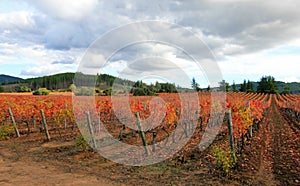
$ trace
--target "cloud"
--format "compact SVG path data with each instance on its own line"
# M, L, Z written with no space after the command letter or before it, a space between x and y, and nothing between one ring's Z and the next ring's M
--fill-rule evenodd
M277 74L277 70L287 59L281 58L272 58L266 55L265 51L287 45L299 38L300 28L300 14L298 9L300 1L294 0L288 0L283 3L279 1L239 0L224 1L218 0L193 0L186 2L179 0L171 0L163 1L155 0L150 3L146 1L134 0L122 1L112 0L108 2L95 0L79 0L75 1L67 0L25 0L28 7L24 6L24 10L20 11L8 12L0 14L0 54L0 63L9 58L16 63L17 57L22 60L29 61L35 65L57 66L62 65L72 65L71 62L83 55L85 49L97 39L108 35L120 26L143 20L154 20L176 23L180 26L169 26L165 24L151 24L147 26L136 25L120 31L119 35L108 38L100 43L101 49L95 52L92 63L85 69L88 70L99 66L99 61L104 62L110 54L114 54L110 62L129 62L153 56L180 61L189 61L182 49L201 60L211 59L213 53L224 71L224 74L250 72L255 74L264 73L270 64L275 74L282 75L287 72ZM140 64L133 66L127 65L127 68L157 72L159 67L166 68L164 64L140 60ZM137 43L132 46L123 46L128 41L147 40L152 38L170 43ZM32 74L43 74L43 71L26 69L23 73ZM206 43L201 46L194 36ZM270 59L277 61L275 65L271 63ZM172 41L176 41L176 46L171 45ZM297 65L293 62L289 62L290 65ZM284 67L288 70L294 70L290 68ZM186 30L180 29L181 25ZM207 49L206 44L211 50ZM300 46L299 42L296 47Z
M298 70L300 67L299 61L300 59L300 55L292 53L283 53L279 55L274 55L274 53L281 52L283 48L276 48L278 49L267 50L263 52L231 57L224 61L218 63L223 73L224 77L228 79L230 78L229 82L231 82L237 78L240 78L240 83L244 79L256 80L258 81L261 76L265 75L269 75L274 76L276 80L279 80L289 82L293 80L299 79L299 74ZM230 77L236 77L232 79Z
M69 64L74 64L74 61L54 61L50 64L66 64L64 65Z
M78 25L69 23L61 22L60 22L50 26L50 27L46 32L44 36L45 36L45 44L46 48L50 49L63 50L69 50L72 48L87 48L88 46L91 42L88 31Z
M69 0L63 0L65 1L57 0L42 0L44 1L36 0L28 0L28 2L33 4L40 10L46 14L52 17L73 22L81 21L82 19L86 19L87 17L91 15L97 6L98 2L97 0L75 0L77 1Z
M61 70L56 66L50 65L46 65L44 66L33 67L31 68L25 69L21 71L21 75L28 76L42 76L51 74L59 72Z

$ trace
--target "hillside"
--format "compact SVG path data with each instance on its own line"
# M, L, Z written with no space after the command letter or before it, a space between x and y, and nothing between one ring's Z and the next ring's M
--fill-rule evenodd
M1 74L0 75L0 84L4 83L8 83L15 82L23 80L22 78L15 77L7 75Z
M18 78L11 78L10 81L7 79L4 80L4 82L0 82L5 91L9 92L13 92L17 90L17 87L21 86L25 86L31 89L32 90L36 90L40 88L44 87L50 90L68 89L71 84L73 83L75 75L75 73L68 72L70 73L64 73L46 76L41 77L24 79ZM107 89L112 86L114 81L117 79L119 83L134 83L134 82L127 80L119 79L115 77L110 75L104 74L102 74L97 77L96 83L96 87L101 88L99 89L103 90ZM89 75L83 75L83 77L81 77L82 83L85 84L85 80L89 85L91 81L95 81L95 76ZM10 76L1 75L4 77L8 77Z
M5 90L10 92L15 91L17 86L23 85L28 87L32 90L37 90L38 88L45 87L50 90L68 89L68 87L72 84L74 79L75 73L70 72L68 73L64 73L46 76L34 78L24 79L16 77L5 75L0 75L0 84ZM96 86L97 87L102 90L105 90L111 87L116 79L123 84L131 85L136 83L128 80L119 79L113 76L105 74L98 75ZM300 94L300 83L298 82L287 83L279 81L277 81L277 85L279 93L283 91L284 87L288 86L293 94ZM84 75L87 82L91 82L91 77L94 81L95 76ZM258 82L253 82L254 90L257 91ZM192 89L186 88L182 88L176 87L183 91L189 91ZM237 90L239 90L242 84L236 84ZM232 89L231 85L230 87L231 91ZM206 88L202 89L206 91Z

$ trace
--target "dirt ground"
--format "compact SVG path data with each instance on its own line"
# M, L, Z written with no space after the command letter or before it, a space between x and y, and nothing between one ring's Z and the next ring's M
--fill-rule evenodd
M257 185L300 185L300 141L299 130L293 130L295 125L299 126L299 123L292 118L281 112L279 108L275 104L273 100L270 108L266 114L265 119L261 124L259 131L249 142L243 152L240 169L239 170L242 176L241 180L244 180L246 184Z
M175 158L154 165L141 167L133 167L117 164L105 159L98 154L90 150L84 151L77 149L74 142L74 137L67 135L60 137L53 137L50 142L44 141L44 136L38 133L27 135L0 142L0 185L115 185L300 185L300 147L299 129L294 126L300 124L290 116L281 111L275 104L273 99L271 107L266 113L265 118L260 125L260 129L253 134L253 138L246 142L246 146L239 158L238 165L226 176L217 169L216 171L213 159L209 153L209 149L201 153L198 149L191 149L193 156L189 156L189 159L183 161L175 157Z

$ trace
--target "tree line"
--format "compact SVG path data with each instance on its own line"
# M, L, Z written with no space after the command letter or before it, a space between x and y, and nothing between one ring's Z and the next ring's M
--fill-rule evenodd
M45 88L51 90L72 91L71 85L73 84L74 78L77 78L76 85L83 86L91 86L95 87L98 93L102 91L104 95L112 95L112 87L115 82L123 86L132 87L130 91L133 95L142 95L149 96L156 95L159 93L172 93L180 91L210 91L212 90L209 86L205 89L201 89L199 83L196 82L195 78L192 78L191 84L191 88L184 88L177 86L173 83L161 83L157 82L153 84L148 85L142 81L138 81L136 82L124 79L119 78L109 75L105 74L89 75L81 73L77 73L75 77L75 73L63 73L59 74L35 78L31 78L23 80L16 82L14 88L8 91L16 92L28 92L35 91L41 88ZM286 84L284 88L281 88L281 92L279 92L275 78L271 76L263 76L258 83L247 80L249 81L244 80L242 84L237 85L234 81L231 86L230 84L224 80L219 83L220 88L225 91L240 92L248 92L269 93L273 94L276 93L280 93L287 94L291 92L290 87ZM7 91L4 87L0 86L0 92Z

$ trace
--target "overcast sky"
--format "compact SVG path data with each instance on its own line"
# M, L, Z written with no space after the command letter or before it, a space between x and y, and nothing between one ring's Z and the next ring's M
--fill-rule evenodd
M205 49L200 47L198 42L191 38L196 37L203 41L212 54L220 69L223 77L226 81L239 83L246 79L257 81L264 75L273 75L275 79L287 82L300 81L300 11L300 1L296 0L277 1L271 0L224 0L164 1L160 0L146 1L139 0L133 1L70 0L1 0L0 5L0 74L6 74L24 78L40 76L64 72L75 72L88 47L100 37L122 26L139 21L154 20L177 25L182 28L188 30L193 36L180 29L164 25L154 25L150 28L128 29L119 37L110 38L113 44L117 45L132 37L150 38L149 33L155 32L155 38L164 41L176 40L179 46L171 46L167 43L143 43L128 47L114 53L109 66L104 72L115 74L125 71L135 73L146 72L156 74L161 74L177 66L190 76L195 77L202 87L207 85L199 73L193 66L190 56L197 55L206 58ZM190 51L185 57L181 48ZM149 56L155 56L158 61L149 60Z

